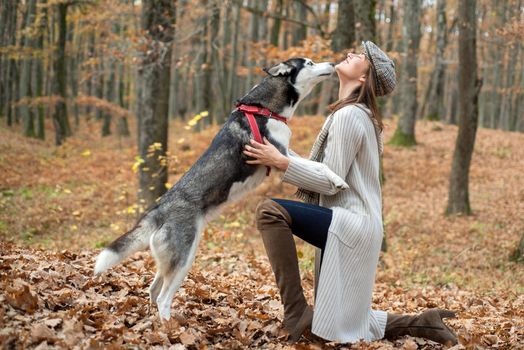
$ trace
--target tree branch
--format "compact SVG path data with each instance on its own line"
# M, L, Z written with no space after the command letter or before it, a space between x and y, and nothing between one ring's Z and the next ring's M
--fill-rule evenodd
M245 5L243 5L240 7L254 14L256 14L262 17L277 19L304 26L312 28L318 30L320 34L323 38L327 36L318 22L314 24L309 23L286 17L278 14L272 13L265 11L252 7ZM315 18L316 21L316 15Z

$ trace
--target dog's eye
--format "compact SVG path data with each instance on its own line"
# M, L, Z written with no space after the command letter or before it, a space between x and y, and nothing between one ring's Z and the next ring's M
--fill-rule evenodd
M310 66L311 66L314 64L310 61L309 60L306 64Z

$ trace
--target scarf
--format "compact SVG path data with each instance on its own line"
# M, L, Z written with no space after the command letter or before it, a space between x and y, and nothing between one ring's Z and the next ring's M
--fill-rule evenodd
M317 137L310 153L309 160L318 162L322 162L329 132L334 116L334 112L327 117L327 118L322 128ZM320 195L319 193L300 188L299 188L294 195L299 199L306 203L319 205ZM382 133L376 120L370 116L374 126L378 146L379 158L383 151L383 144ZM364 107L358 104L354 105L365 111L369 116L369 111Z

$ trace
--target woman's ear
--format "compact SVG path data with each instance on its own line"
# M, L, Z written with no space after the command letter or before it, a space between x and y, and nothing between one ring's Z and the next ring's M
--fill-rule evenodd
M364 84L366 80L366 75L361 75L358 79L360 82Z

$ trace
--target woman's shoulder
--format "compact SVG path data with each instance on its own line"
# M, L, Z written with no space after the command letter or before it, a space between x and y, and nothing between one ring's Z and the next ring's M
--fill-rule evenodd
M350 122L352 123L359 122L357 123L364 122L369 116L369 109L363 104L351 104L341 108L334 112L333 118L338 119L342 119L346 122Z

